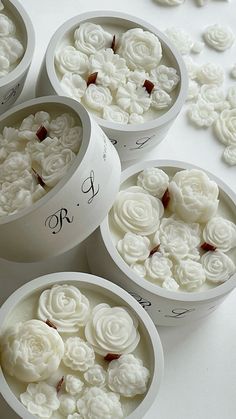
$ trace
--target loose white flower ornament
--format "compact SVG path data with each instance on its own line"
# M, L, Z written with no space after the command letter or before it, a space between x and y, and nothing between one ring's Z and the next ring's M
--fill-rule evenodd
M206 102L205 101L200 99L196 103L191 105L188 110L188 116L191 121L196 125L200 127L210 127L218 117L218 113L214 110L215 108L214 104Z
M194 43L192 38L187 32L182 29L172 27L165 29L165 33L182 55L189 54Z
M120 401L120 396L112 392L108 392L104 390L99 387L93 387L86 390L81 398L77 402L78 411L79 411L84 419L120 419L124 417Z
M222 111L218 119L215 121L214 128L215 133L219 141L226 145L236 145L236 107L235 109Z
M125 261L130 265L138 261L144 261L149 255L151 248L150 244L150 240L146 237L129 232L127 233L126 233L123 239L118 241L117 245L117 249Z
M161 65L156 68L151 70L150 75L151 80L161 89L162 89L169 93L170 92L175 89L175 88L179 82L180 79L178 75L176 70L174 68L165 66L166 65Z
M197 73L197 80L202 84L211 84L220 85L223 83L224 79L224 71L222 67L214 63L210 62L200 66Z
M87 22L80 24L79 28L76 29L74 33L75 47L80 51L88 55L93 54L105 48L110 48L112 41L112 35L104 30L101 26L90 22Z
M170 95L165 91L161 89L157 88L155 88L151 95L151 106L156 109L159 110L161 110L169 107L172 101L172 99Z
M174 275L175 279L181 287L185 288L189 291L194 291L198 288L203 285L206 280L206 275L201 263L188 259L184 260L181 260L178 265L175 266Z
M206 225L203 231L203 238L205 242L210 244L223 252L227 252L236 246L236 225L230 221L221 217L215 217L210 219Z
M90 367L94 365L95 357L94 351L90 344L78 337L69 337L65 342L65 351L63 361L65 365L73 370L78 371L86 371Z
M235 38L234 34L231 29L227 26L226 26L219 24L215 24L207 27L205 31L203 36L205 41L208 45L216 50L220 51L224 51L232 46L234 42Z
M236 165L236 145L231 145L227 147L226 147L223 154L223 158L226 163L231 166L232 166Z
M130 113L142 114L149 109L151 102L150 96L144 87L138 87L133 83L129 82L125 85L119 87L117 91L116 98L117 103L121 108Z
M43 418L50 418L54 412L59 408L60 404L57 394L56 389L45 382L34 384L28 384L26 392L21 394L20 397L21 402L25 405L28 411L33 415Z
M200 96L202 100L213 105L214 106L214 110L219 111L221 111L230 107L228 102L225 99L225 94L223 89L217 85L211 84L205 84L201 86L200 92Z
M206 253L202 256L201 261L203 268L204 268L207 280L214 284L222 283L228 280L236 271L236 267L233 261L227 255L220 251L210 251Z
M146 169L139 173L137 180L137 185L141 187L147 191L149 193L154 196L161 199L163 196L168 187L169 183L169 178L167 174L162 170L158 168L152 167Z

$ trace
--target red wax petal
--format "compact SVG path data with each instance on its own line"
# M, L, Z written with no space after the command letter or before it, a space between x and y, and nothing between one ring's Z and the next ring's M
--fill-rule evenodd
M58 394L59 392L60 391L62 386L64 382L64 375L59 381L56 386L56 390Z
M47 136L48 131L47 130L44 126L40 126L36 133L37 138L38 136L39 141L43 141Z
M45 323L50 327L51 327L57 330L57 327L53 324L55 323L52 323L48 318Z
M215 251L216 249L216 247L208 243L204 242L201 246L201 249L205 251Z
M95 84L96 82L97 77L98 73L99 72L94 72L96 73L93 73L88 76L87 85L88 86L91 84Z
M164 194L161 200L164 207L165 208L167 208L168 205L170 200L170 194L168 190L169 189L167 189Z
M115 48L116 38L114 34L111 46L111 48L115 53Z
M38 183L43 187L45 186L45 184L43 180L39 174L32 168L33 174L34 174L36 178Z
M151 93L154 88L154 84L149 80L145 80L143 86L147 91L150 95Z
M160 245L160 244L156 246L150 251L149 257L150 257L157 252L158 252Z
M104 358L104 360L109 362L113 360L119 359L121 355L119 354L114 354L108 353Z

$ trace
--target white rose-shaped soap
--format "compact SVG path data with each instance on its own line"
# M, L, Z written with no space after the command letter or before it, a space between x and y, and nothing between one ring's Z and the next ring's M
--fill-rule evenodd
M225 94L223 89L217 85L211 84L209 85L202 85L200 91L200 93L201 99L208 103L210 103L214 105L214 109L218 111L221 111L230 107L228 102L225 99Z
M120 191L113 206L113 217L115 222L123 232L132 232L144 236L149 235L157 231L160 222L160 218L163 216L164 210L162 202L158 199L147 193L143 188L137 187L130 187L125 190Z
M83 98L84 102L88 107L97 111L103 110L106 106L110 105L112 101L112 96L110 91L109 88L99 85L94 84L90 84L86 90Z
M210 218L214 216L217 210L219 201L218 199L219 191L217 184L213 181L209 179L207 175L203 171L195 169L183 170L176 173L169 184L170 202L169 204L173 212L175 212L182 220L189 222L197 222L202 223L207 222Z
M58 368L64 353L64 343L58 332L42 321L33 319L22 323L18 323L6 330L1 340L1 359L2 365L8 374L17 378L18 380L26 383L45 380L51 376Z
M119 107L120 106L115 105L111 105L109 106L105 106L103 112L103 119L107 120L108 121L120 124L127 124L129 120L129 114Z
M42 163L46 158L59 153L61 152L63 147L59 139L55 137L54 138L48 137L44 140L40 142L37 140L32 140L28 142L25 149L27 153L28 154L29 154L32 162L32 166L36 171L37 172L41 173L42 167Z
M138 345L140 338L138 330L138 321L130 315L127 309L123 307L111 307L107 304L98 304L93 310L91 318L85 327L85 334L86 338L93 346L96 353L104 356L108 354L119 354L132 352Z
M120 55L125 59L128 66L131 70L139 69L141 70L148 71L156 67L159 63L162 57L162 49L161 44L157 36L151 33L140 28L135 28L129 30L122 35L117 52Z
M65 380L65 386L66 392L67 392L73 396L74 396L82 392L84 385L83 381L81 381L79 377L69 374L67 374Z
M56 154L46 157L45 160L42 160L42 169L41 176L44 182L47 186L52 187L56 185L63 177L66 173L74 160L77 156L69 149L65 149Z
M11 152L6 159L0 166L0 184L4 182L13 182L19 179L26 170L30 171L31 169L31 164L29 156L27 154L19 152Z
M123 86L119 87L116 94L116 100L118 105L123 109L131 114L134 113L138 114L142 114L149 109L151 102L150 96L147 91L144 87L138 87L133 83L129 82Z
M132 354L122 355L119 359L111 361L108 368L108 385L111 390L115 392L120 394L125 397L134 397L139 394L144 394L147 389L147 384L150 376L150 372L147 368L143 366L142 360L137 358Z
M169 277L165 279L162 283L162 288L172 291L177 291L179 289L179 285L178 284L174 279L174 278Z
M143 70L133 70L135 71L130 71L127 76L127 81L134 83L138 86L143 86L144 82L149 78L149 74Z
M23 56L24 52L24 48L22 44L15 38L14 37L10 37L4 38L5 37L0 37L0 56L4 56L9 62L12 66L14 64Z
M131 265L130 264L130 268L139 276L144 278L146 275L146 269L144 265L140 263L135 263Z
M224 79L224 71L222 67L217 64L210 62L200 66L197 73L197 77L198 81L202 84L211 84L220 85L223 83Z
M101 26L90 22L86 22L81 24L80 24L79 28L76 29L74 33L75 47L82 52L88 55L94 54L98 51L111 47L113 37L110 33L105 31Z
M96 386L100 387L101 386L105 386L106 382L106 378L107 374L103 367L101 365L97 364L96 364L90 368L84 373L84 377L87 382L92 386Z
M49 130L49 134L51 138L56 137L58 138L64 134L68 133L71 128L75 125L75 121L73 117L69 114L67 113L63 113L65 114L62 114L55 119L50 122Z
M171 267L172 269L172 263L168 258L164 256L160 253L156 252L150 258L146 259L144 265L146 269L146 275L149 280L156 283L161 282L162 282L167 278L172 276Z
M206 253L202 256L201 261L203 268L204 268L207 280L214 284L222 283L228 280L236 271L236 267L233 261L227 255L220 251L216 250L217 251L210 251Z
M187 55L188 56L183 56L186 67L188 75L190 80L195 80L197 77L198 72L199 68L199 66L191 57Z
M129 233L126 233L123 239L119 240L117 244L117 248L119 252L123 258L129 265L134 263L138 261L143 261L149 256L151 248L150 244L150 240L146 237L145 237L128 232Z
M129 124L139 124L144 123L144 119L143 116L136 113L132 113L131 115L130 113L129 120Z
M199 85L196 81L192 80L189 80L188 91L187 101L191 101L197 99L197 98L199 94L200 89Z
M163 4L161 5L172 6L177 6L183 4L185 0L154 0L158 3Z
M234 85L229 87L227 94L227 100L229 101L230 105L232 108L236 108L236 84Z
M200 98L197 102L197 103L191 105L188 110L188 116L191 121L196 125L200 127L210 127L218 117L218 113L215 111L215 107L213 103L210 103L205 101Z
M84 76L88 73L89 63L87 55L82 53L72 46L71 47L70 45L65 47L58 51L55 55L55 64L57 68L61 73L62 74L66 74L67 72L76 73L82 76Z
M120 419L124 417L120 401L120 396L115 393L111 392L107 392L99 387L93 387L85 390L83 395L77 402L78 411L79 411L84 419Z
M190 259L185 259L187 260L181 260L178 265L175 266L174 275L175 280L176 280L181 287L186 288L187 291L195 291L205 283L206 279L206 275L203 266L198 262L194 261Z
M67 416L67 415L75 413L76 409L76 401L74 397L70 395L66 394L62 394L59 398L60 405L59 408L59 412L64 415Z
M34 115L32 114L25 118L24 119L21 124L19 128L18 136L21 141L25 140L27 141L31 141L36 139L38 142L38 138L36 137L36 133L38 129L42 126L48 130L50 122L50 114L44 111L39 111Z
M147 191L149 193L154 196L161 199L163 196L168 187L169 183L169 178L167 174L162 170L158 168L152 167L146 169L139 173L139 174L137 178L137 185L141 187Z
M164 109L169 107L172 102L172 99L170 95L165 91L161 89L157 88L155 88L151 95L151 106L154 108L158 110Z
M227 26L225 26L221 24L215 24L208 26L204 32L204 39L207 44L211 47L219 51L224 51L232 46L234 42L235 38L235 36L231 29Z
M221 217L215 217L210 219L206 225L203 231L203 238L205 242L210 244L223 252L227 252L236 246L236 225L230 221Z
M78 331L80 327L85 325L88 319L90 311L90 304L88 299L81 293L77 287L70 285L58 285L56 284L50 289L43 291L40 296L38 310L38 317L42 320L50 319L55 324L59 332L73 333Z
M9 17L4 14L1 13L0 16L0 37L5 37L14 35L16 30L15 24L13 22Z
M92 347L89 343L78 337L69 337L65 342L65 351L63 361L65 365L73 370L78 371L86 371L90 367L94 365L95 357L94 351Z
M166 92L170 92L175 89L175 88L179 82L180 79L177 73L176 69L172 68L173 67L168 67L164 65L161 65L156 68L152 69L150 73L151 80L156 84L157 84L159 88L165 90Z
M232 166L236 165L236 143L235 145L231 145L225 148L223 155L223 158L226 163L231 166Z
M20 400L31 414L37 417L44 418L50 418L55 411L59 408L60 404L55 387L50 386L45 382L42 382L34 384L32 383L27 386L26 392L20 395Z
M214 130L217 137L219 141L226 145L236 145L236 107L235 109L229 110L227 109L221 112L221 113L215 122L214 126Z
M191 36L184 30L179 28L172 27L165 29L165 33L182 55L189 54L194 43L194 42Z
M18 211L31 205L32 205L33 201L32 192L25 188L24 182L21 178L12 183L4 182L2 186L0 193L0 216L8 215L13 214Z
M74 73L66 73L63 77L60 82L62 88L64 92L76 100L80 102L80 101L84 94L87 88L87 84L85 80L78 74Z
M59 140L63 148L68 148L76 154L78 153L82 141L83 135L83 130L81 126L77 126L70 128L70 129L68 133L63 133Z

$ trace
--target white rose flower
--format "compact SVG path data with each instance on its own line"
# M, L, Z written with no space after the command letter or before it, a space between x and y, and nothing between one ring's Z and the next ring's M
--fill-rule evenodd
M214 105L214 109L217 111L221 111L225 109L229 108L229 104L225 99L225 94L223 89L217 85L211 84L209 85L205 84L201 86L200 92L200 96L202 100L206 102Z
M218 118L215 122L214 127L214 131L219 141L226 145L236 145L236 108L231 110L225 109L227 110L222 111Z
M129 120L129 114L122 109L118 106L114 105L109 105L111 106L105 106L103 112L103 119L108 120L108 121L120 124L127 124Z
M13 214L22 209L31 206L33 202L33 199L31 191L25 188L24 182L20 179L11 183L7 182L3 183L0 192L0 216L8 215Z
M41 168L42 162L47 157L56 154L60 153L62 150L62 145L58 138L54 137L55 138L48 137L40 143L38 140L32 140L28 142L25 149L26 151L30 156L32 163L32 167L37 171L41 172Z
M75 123L74 119L70 114L66 113L62 114L55 119L50 122L49 130L49 134L52 138L55 137L59 137L69 132L70 128L74 127Z
M187 258L196 260L200 258L200 256L196 248L200 244L201 238L201 231L199 225L196 223L186 223L183 221L172 218L163 218L161 221L160 228L155 237L154 242L160 243L161 247L161 251L165 256L173 258L177 260Z
M231 29L227 26L226 26L219 24L215 24L208 26L205 30L203 36L205 41L208 45L216 50L220 51L224 51L232 46L234 42L235 38L234 34Z
M51 155L42 160L42 171L41 176L44 182L47 186L52 187L56 185L63 177L66 173L76 157L75 153L74 153L69 149L65 149L55 155Z
M187 101L191 101L197 99L197 98L199 94L200 88L197 82L193 80L190 80L189 83L188 88L188 92Z
M69 72L74 73L76 73L82 76L84 76L88 73L89 63L87 55L82 53L72 46L71 47L70 45L65 47L58 51L55 55L55 64L58 70L63 74L65 74Z
M200 98L197 102L198 103L191 104L188 110L188 116L192 123L193 122L196 126L203 127L210 127L218 117L218 113L215 111L215 107L214 104L206 102Z
M164 65L161 65L156 68L151 70L150 75L150 79L156 84L157 84L160 89L164 90L169 93L170 92L175 89L175 88L179 82L180 78L177 73L176 69L171 67L168 67Z
M83 418L84 419L120 419L124 417L120 401L119 402L120 396L112 392L108 392L98 387L91 387L86 390L81 398L77 402L77 407Z
M57 395L56 389L45 382L42 382L34 384L28 384L27 388L25 393L20 394L20 398L21 402L25 405L27 409L32 415L43 418L50 418L54 412L59 408L60 404Z
M127 74L128 74L129 70L126 64L125 59L120 57L118 54L114 54L114 51L110 48L96 53L90 57L90 73L98 72L96 83L100 84L113 90L117 89L120 85L125 83Z
M75 47L79 50L88 55L95 54L96 52L110 47L112 43L113 38L111 34L107 32L99 25L88 22L80 24L79 28L76 29L74 33Z
M107 373L106 372L101 365L97 364L96 364L90 368L84 373L84 377L87 382L92 386L96 386L100 387L101 386L105 386L106 382L106 377Z
M204 64L199 67L197 75L197 80L202 84L209 84L220 85L223 83L224 79L224 71L222 67L214 63L210 62L205 64Z
M196 43L195 41L191 49L191 51L192 53L197 54L201 53L204 48L205 44L204 43L200 41L196 41Z
M227 255L220 251L210 251L204 254L201 259L201 262L205 271L206 276L207 280L214 284L222 283L228 280L236 271L236 267L233 261Z
M63 77L60 82L62 90L71 97L80 102L81 99L85 92L87 88L87 84L85 80L78 74L74 73L68 73L63 76Z
M42 111L38 111L35 115L32 114L25 118L22 122L19 128L18 136L20 140L24 140L29 141L36 139L39 140L36 138L36 134L37 130L43 125L47 130L49 128L50 120L50 115L46 112Z
M232 85L234 86L230 86L228 90L227 96L227 100L228 100L232 108L236 108L236 85Z
M7 329L2 338L1 345L1 355L2 365L8 374L15 377L20 381L27 382L41 381L49 378L51 374L55 372L59 366L64 353L64 343L58 332L42 321L33 319L23 323L19 323Z
M19 179L26 170L30 171L31 169L31 164L30 160L29 155L18 152L11 152L0 166L0 184L4 182L13 182Z
M140 263L135 263L131 265L130 264L130 268L139 276L144 278L146 275L146 270L145 266Z
M231 166L236 165L236 143L235 145L231 145L225 148L223 155L223 158L226 163Z
M167 278L172 276L171 267L172 269L172 262L167 258L160 253L156 252L150 258L146 259L144 265L146 269L146 275L149 280L155 283L162 282Z
M60 138L60 142L63 147L64 148L68 148L76 154L79 152L80 146L82 142L83 134L83 130L81 126L77 126L70 128L70 129L68 133L63 133L61 137Z
M113 206L113 215L115 223L119 226L122 231L127 232L132 232L143 236L147 236L157 231L160 222L160 218L163 216L164 210L162 202L158 199L147 193L143 188L137 187L131 187L119 192Z
M73 396L74 396L82 392L84 385L83 381L82 381L76 376L68 374L65 379L65 388L67 392Z
M167 174L162 170L158 168L152 167L146 169L139 173L137 180L137 185L141 187L147 191L148 193L161 199L163 196L168 187L169 183L169 178Z
M199 69L199 65L189 56L183 56L184 60L188 74L190 80L193 80L197 78L198 71Z
M7 16L3 14L0 14L0 37L5 37L14 35L16 31L16 29L15 25L11 19Z
M57 285L57 284L42 292L39 299L38 312L38 317L42 320L50 319L55 324L59 332L75 333L79 331L80 327L85 325L88 319L90 312L90 307L89 300L80 292L78 288L72 285Z
M159 110L164 109L169 107L172 102L172 98L171 97L168 93L161 89L156 88L152 93L151 96L151 106L156 109Z
M7 59L11 65L14 64L23 56L24 52L24 48L23 46L16 38L12 37L8 37L4 38L5 37L0 37L0 56L7 58Z
M172 6L178 6L184 3L185 0L154 0L158 3L163 4L161 5Z
M74 414L76 411L76 401L74 397L70 395L66 394L62 394L59 398L60 405L59 408L59 412L66 416L70 414Z
M173 27L172 27L165 29L165 33L182 55L189 54L191 50L194 43L193 39L192 38L187 32L182 29Z
M103 110L104 108L112 103L112 96L110 91L109 88L99 85L94 84L90 84L87 88L84 95L83 99L86 106L97 111Z
M186 288L187 291L194 291L205 283L206 279L206 277L204 269L201 264L201 263L194 261L190 259L185 259L187 260L180 260L179 264L175 266L174 275L175 279L181 287Z
M143 86L144 82L150 77L148 73L143 70L133 70L135 71L130 71L127 76L127 81L135 84L138 86Z
M123 307L111 307L107 304L98 304L93 310L91 318L85 327L85 335L88 342L93 345L95 352L101 355L129 353L133 351L138 345L140 338L138 330L138 323L136 319L130 315L127 309Z
M221 217L215 217L210 219L206 225L203 231L203 238L205 242L212 245L223 252L227 252L236 246L236 225L232 222L228 220Z
M234 79L236 79L236 64L234 64L231 69L230 74L230 76Z
M165 279L162 283L162 288L172 291L177 291L179 289L179 285L178 284L174 279L174 278L169 277Z
M6 152L5 157L5 159L10 152L19 151L24 151L25 145L25 141L23 141L18 137L19 130L11 127L4 127L2 134L0 137L0 143L1 147L4 147Z
M130 113L142 114L149 109L151 102L150 96L147 91L144 87L138 87L133 83L129 82L123 86L119 87L116 94L116 99L117 103L121 108Z
M127 31L122 35L117 52L119 54L125 59L128 66L131 70L139 69L141 70L148 71L156 67L159 63L162 57L162 49L161 44L157 36L151 33L140 28L135 28Z
M174 212L182 219L187 222L195 222L204 223L214 216L217 210L219 201L218 199L219 191L217 184L213 181L209 179L207 175L203 171L195 169L190 170L183 170L176 173L169 184L170 202L169 204L173 212Z
M122 257L129 265L134 263L138 261L144 261L149 255L151 248L150 244L150 240L146 237L145 237L128 232L129 233L126 233L123 239L118 241L117 246L117 248Z
M10 71L10 64L9 59L2 55L0 55L0 77L2 77L9 73Z
M94 351L91 345L82 339L78 337L69 337L65 342L65 351L63 361L65 365L73 370L78 371L86 371L90 367L94 365L95 357Z
M147 384L150 377L150 373L148 369L143 366L143 360L136 358L132 353L127 355L123 355L118 359L110 362L108 368L108 385L111 390L115 392L120 394L125 397L134 397L139 394L144 394L147 390Z
M144 123L144 119L142 115L138 115L137 113L132 113L131 115L130 113L129 120L129 124L140 124Z

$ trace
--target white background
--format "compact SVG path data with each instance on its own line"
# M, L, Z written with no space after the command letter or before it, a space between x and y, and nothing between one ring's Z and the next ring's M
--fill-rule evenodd
M158 328L163 343L165 358L165 375L162 387L156 402L144 419L236 419L236 294L234 290L218 310L202 321L188 326L173 328L162 327ZM181 27L190 32L196 40L200 40L203 29L209 24L219 22L229 24L232 28L236 28L236 7L235 0L230 2L213 0L203 8L196 7L194 0L186 0L184 5L172 8L165 8L150 0L21 0L22 5L26 8L32 20L36 34L36 47L33 61L24 90L18 102L34 97L34 89L41 62L48 43L55 30L67 19L82 12L96 10L116 10L136 15L155 25L161 30L171 26ZM209 130L193 128L186 120L186 106L169 132L167 138L150 154L150 158L160 158L184 160L198 165L214 173L226 182L236 193L236 168L226 166L220 158L224 148L217 141ZM86 271L87 267L83 244L63 256L42 263L24 264L9 263L0 259L0 303L4 301L9 294L21 284L42 274L55 271ZM234 47L222 54L207 48L195 59L200 62L214 61L222 64L228 74L231 66L236 62L236 42ZM0 399L0 418L5 419L17 419L16 415ZM228 75L225 83L231 83Z

